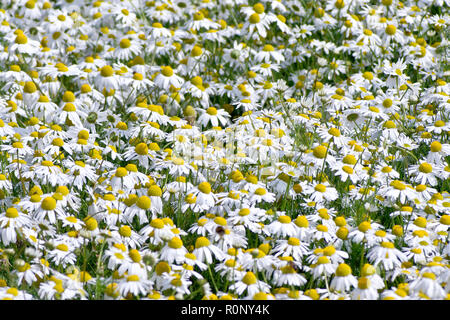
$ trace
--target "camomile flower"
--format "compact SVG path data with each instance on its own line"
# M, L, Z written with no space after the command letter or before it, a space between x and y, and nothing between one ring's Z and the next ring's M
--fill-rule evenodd
M52 121L54 117L55 113L55 112L58 108L58 107L55 103L50 100L48 96L44 95L41 95L37 100L34 106L34 115L38 117L39 118L44 119L44 121Z
M427 156L427 161L438 164L440 163L442 158L445 157L450 154L450 144L444 144L436 140L436 141L431 142L430 147L430 151Z
M13 54L15 53L33 55L38 53L39 47L39 42L30 38L29 38L20 30L16 30L15 34L15 38L10 39L12 42L8 48L8 51Z
M28 215L24 214L23 212L18 210L14 207L9 207L4 213L0 214L0 225L2 228L0 232L3 244L7 246L11 243L16 243L17 239L17 234L21 228L26 226L31 222Z
M43 278L45 273L41 270L41 266L39 264L35 263L30 264L30 263L23 261L22 262L24 263L17 267L16 272L15 272L18 278L18 283L26 282L29 285L38 280L38 278Z
M48 196L43 199L40 206L37 210L33 212L31 216L39 222L47 220L51 224L55 224L57 217L60 218L65 216L64 212L61 207L57 202L57 198L62 198L62 194L56 194L53 196Z
M259 233L260 227L259 223L260 218L264 216L265 214L264 210L254 207L250 207L248 208L245 207L229 212L229 218L228 220L230 224L234 225L234 228L247 228L253 232Z
M175 263L179 264L185 261L185 256L188 252L184 246L183 245L183 241L178 237L174 237L169 241L167 242L165 246L161 249L160 259L161 259L170 263L177 262Z
M274 276L276 286L281 286L285 285L294 286L298 287L304 285L307 281L296 269L295 264L291 263L287 259L287 263L283 266L278 267L278 269L274 271L273 278ZM284 257L288 258L289 256Z
M0 174L0 189L7 190L12 190L12 184L8 177L7 176L3 174Z
M189 191L189 193L192 193L196 198L196 203L205 210L207 210L212 207L214 206L217 201L217 197L211 190L211 186L208 182L204 181L206 182L201 182L197 187Z
M52 81L47 81L47 85L49 88L58 87L61 85L57 79L58 77L67 76L78 76L81 72L77 65L67 65L61 62L53 63L49 62L44 66L39 68L39 72L44 76L50 77ZM45 81L42 85L45 86ZM51 92L55 92L53 89Z
M176 88L181 88L184 82L182 78L175 74L173 69L169 66L165 66L161 67L154 80L155 85L163 89L167 90L172 86Z
M153 162L155 158L154 151L151 150L151 144L150 146L143 142L139 142L136 146L132 146L128 147L128 149L123 155L125 160L136 160L142 165L146 168L150 167L149 166L150 161Z
M358 227L351 231L348 235L349 239L356 243L360 243L363 241L371 241L374 239L375 235L375 231L379 229L380 225L377 223L373 223L369 221L362 221L358 226Z
M428 185L433 186L437 186L438 180L441 176L441 172L442 168L439 164L431 164L421 160L419 165L413 165L409 167L409 172L414 176L414 180L416 183Z
M254 192L254 194L249 196L249 203L259 203L263 201L267 203L271 203L275 201L275 194L272 193L267 191L265 188L257 188Z
M428 299L443 299L446 295L445 291L439 283L435 274L431 272L423 272L418 278L410 283L409 288L410 290L419 296L424 295Z
M335 273L337 266L336 264L331 263L330 258L326 256L322 256L317 259L317 262L311 265L310 264L311 272L311 273L314 279L319 279L324 277L328 278Z
M213 257L220 261L224 259L224 255L222 251L216 246L212 244L211 243L206 237L198 237L195 242L195 247L192 253L199 259L199 261L203 262L207 264L211 264L213 261Z
M267 226L268 231L273 235L277 237L284 237L288 236L290 237L294 237L297 231L292 220L289 216L285 215L281 215L277 217L277 219L272 222L268 225Z
M117 90L119 87L119 77L115 72L115 71L112 66L108 65L105 65L99 69L94 79L94 82L95 88L102 92L105 90L107 92L111 92L111 90Z
M265 38L267 34L267 30L269 29L269 25L272 21L265 19L265 15L263 11L261 13L255 12L250 15L247 17L247 21L244 23L243 30L246 30L246 34L248 35L248 38L255 38L259 36L260 37Z
M446 132L450 131L450 122L448 123L441 119L437 119L433 124L426 127L426 129L429 133L430 132L437 134L441 134L443 132L448 131Z
M63 267L74 264L76 260L76 256L73 251L74 249L67 244L63 242L57 244L55 244L54 249L49 252L49 260L54 262L57 265L62 265Z
M381 242L380 244L372 247L369 251L367 255L368 260L375 266L381 263L386 271L391 270L400 266L402 262L407 260L406 256L399 250L395 248L394 243L390 242Z
M67 182L68 175L64 173L60 166L54 165L53 161L43 160L42 162L33 166L34 170L23 173L24 177L29 178L37 182L38 181L43 184L49 184L53 186L59 185Z
M172 34L170 30L166 28L159 22L153 22L150 28L149 27L149 32L152 37L152 38L157 39L164 38L168 38L172 36Z
M387 197L393 200L400 200L400 202L405 203L406 200L410 200L413 201L416 197L416 191L411 187L403 182L399 180L393 180L388 184L390 185L380 188L379 193L381 195L384 197Z
M131 223L134 217L138 216L141 225L148 222L148 211L150 211L152 201L149 196L143 195L139 197L131 193L125 201L127 207L125 210L125 216L127 220ZM156 215L152 215L153 218L156 218Z
M150 282L146 279L139 275L133 274L129 274L124 277L118 282L118 286L117 288L121 296L125 297L129 294L136 296L143 295L147 294L150 287Z
M338 194L335 188L330 186L331 185L327 182L323 183L318 183L309 187L308 185L304 192L307 194L309 194L312 201L319 202L326 201L330 201L334 200L338 198Z
M227 119L230 117L228 113L223 109L218 109L214 107L210 107L204 111L197 120L200 124L205 127L209 124L213 126L219 126L219 124L222 126L226 126L229 120Z
M148 90L154 85L152 81L144 77L141 73L134 72L132 78L127 78L126 82L138 92Z
M81 119L81 117L86 117L87 115L76 107L74 103L68 102L63 105L58 111L59 115L58 116L59 123L64 123L69 120L70 121L75 125L78 127L83 127Z
M120 60L129 60L134 56L139 55L141 48L140 44L136 41L132 39L126 37L121 39L118 46L113 52L114 57Z
M270 78L272 76L273 72L276 72L280 70L280 65L275 63L262 62L264 63L257 64L253 66L249 69L252 69L250 70L258 74L261 74L262 77Z
M386 181L398 179L400 176L399 172L398 172L386 163L382 162L377 165L376 171L377 169L377 179L380 181Z
M9 145L4 144L0 145L1 150L5 151L15 158L23 157L27 155L32 155L33 151L30 147L23 143L19 141L16 141Z
M241 67L241 69L244 65L245 60L249 55L249 50L247 46L246 47L244 43L238 43L235 41L232 48L224 48L224 53L222 57L223 60L231 66L234 67Z
M335 172L336 176L340 176L341 180L342 181L346 181L349 179L354 183L359 183L357 182L361 180L361 165L357 164L353 165L345 164L343 163L341 164L337 162L334 167Z
M162 290L165 290L170 289L175 290L175 294L178 295L187 295L191 293L189 289L189 287L192 283L192 281L191 281L177 273L174 274L169 276L167 280L162 287Z
M255 59L257 63L266 62L270 62L272 59L275 63L279 64L285 60L284 56L279 52L275 50L275 49L272 45L268 44L267 44L262 48L263 49L255 54Z
M360 277L358 280L357 286L358 287L353 290L351 294L353 300L376 300L379 298L379 294L377 288L374 287L370 279L366 277Z
M187 26L188 29L192 29L198 31L203 28L207 30L210 29L219 29L220 25L217 23L205 17L201 11L199 11L193 14L193 20L190 21Z
M303 256L309 253L309 249L307 243L302 243L299 239L291 236L288 240L277 240L277 244L272 251L275 256L291 256L296 261L302 261Z
M353 287L357 287L358 281L357 283L356 277L353 276L352 273L350 266L344 263L340 263L336 269L334 278L333 279L330 284L330 288L335 290L338 291L347 291L351 288Z
M229 289L235 291L239 296L245 292L252 296L261 291L268 293L270 290L270 285L263 281L259 280L253 272L249 271L242 276L242 278L237 281L230 286Z

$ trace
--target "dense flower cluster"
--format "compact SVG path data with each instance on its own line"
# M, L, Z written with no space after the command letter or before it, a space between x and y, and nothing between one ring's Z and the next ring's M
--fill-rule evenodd
M273 0L202 1L168 0L91 1L83 0L1 0L0 13L0 299L450 299L449 237L450 215L450 105L448 28L450 21L448 0L323 0L319 1Z

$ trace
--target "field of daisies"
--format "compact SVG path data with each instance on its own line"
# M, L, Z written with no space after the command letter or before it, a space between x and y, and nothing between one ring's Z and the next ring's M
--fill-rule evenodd
M305 300L342 299L450 299L450 171L449 0L259 0L106 0L1 0L0 13L0 299L132 299L198 300L203 299Z

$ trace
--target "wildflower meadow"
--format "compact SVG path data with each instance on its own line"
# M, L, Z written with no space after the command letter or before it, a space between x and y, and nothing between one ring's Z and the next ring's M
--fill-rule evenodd
M450 300L450 95L449 0L99 0L0 0L0 299L9 300L326 300Z

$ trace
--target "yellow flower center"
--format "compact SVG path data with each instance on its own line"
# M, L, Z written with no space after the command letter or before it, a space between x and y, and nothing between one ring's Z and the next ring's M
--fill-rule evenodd
M56 200L52 197L47 197L42 201L41 206L41 208L47 211L50 211L55 209L56 207Z
M249 22L252 24L256 24L260 22L260 17L258 13L253 13L249 18Z
M162 197L162 192L161 188L157 185L154 185L150 186L147 192L148 196Z
M133 78L134 80L141 81L144 79L143 75L140 73L136 73L138 72L134 73Z
M211 191L211 185L207 182L203 182L198 185L198 189L203 193L205 194L209 194Z
M315 189L315 191L323 193L326 191L326 186L322 184L317 184L314 189Z
M365 79L370 81L373 80L374 76L373 77L373 73L369 72L364 72L362 76L364 77L362 78L366 78Z
M291 218L290 217L285 215L280 215L282 216L279 216L277 220L281 223L284 224L289 224L291 222Z
M432 142L430 146L431 148L431 152L440 152L442 149L442 145L439 141L435 141L433 142Z
M336 272L336 276L341 277L345 277L351 274L352 271L349 265L345 264L346 263L342 263L337 267Z
M255 194L258 195L260 195L261 196L266 194L268 192L263 188L258 188L255 190Z
M119 46L123 49L129 48L131 45L131 41L129 39L125 38L121 40L119 45L121 45Z
M370 228L371 230L371 226L370 222L366 221L363 222L358 226L358 230L364 233L368 231Z
M100 73L102 77L110 77L114 74L114 70L111 66L107 65L106 65L101 68Z
M91 216L87 216L87 217L83 219L84 222L87 230L92 231L96 229L97 229L98 223L96 219Z
M69 222L73 223L77 223L78 221L78 219L74 216L70 216L65 219L66 220Z
M67 245L65 244L60 244L56 246L56 250L57 249L61 251L67 252L69 249Z
M172 68L169 66L165 66L161 68L161 74L162 74L166 77L171 77L173 74L174 73Z
M149 150L147 144L143 143L138 143L140 144L137 144L135 148L135 152L140 155L147 155Z
M414 221L414 225L415 225L422 228L426 228L427 224L427 220L423 217L419 217Z
M419 170L420 172L425 173L431 173L433 170L431 165L425 162L421 164L420 163Z
M445 126L445 122L441 120L437 120L434 125L437 127L441 127Z
M370 36L374 33L372 31L368 29L364 29L363 33L365 34L363 35Z
M321 145L320 145L313 149L313 154L316 158L323 159L326 157L327 152L327 148Z
M320 257L319 257L317 261L317 265L328 264L330 263L330 261L328 257L326 256L322 256Z
M139 197L136 203L137 206L141 209L146 210L150 208L151 204L151 199L149 197L145 196L140 196L142 197Z
M301 215L298 215L294 222L298 227L303 228L307 228L309 226L309 222L305 216Z
M333 136L338 137L341 135L340 130L336 128L330 128L328 131L329 134Z
M210 241L205 237L199 237L198 239L197 237L195 244L195 248L197 248L206 247L210 245Z
M256 283L257 281L257 279L254 273L252 272L247 272L243 278L242 281L243 282L247 285L251 285Z
M355 165L357 161L357 159L352 155L346 155L343 159L343 163L351 165Z
M168 245L170 248L177 249L181 248L183 245L183 243L181 239L177 237L173 237L168 243Z
M6 217L11 218L17 218L19 215L18 210L16 208L12 207L6 210Z
M217 109L214 107L209 107L206 111L208 114L213 116L217 115Z
M288 240L288 244L292 246L299 246L300 244L300 240L298 238L290 237Z
M381 245L384 248L393 249L395 247L394 244L395 243L389 242L381 242L380 246Z
M197 46L194 46L191 52L191 56L193 57L197 57L202 55L203 51L202 48L196 45Z
M27 37L22 33L18 35L17 35L15 39L15 43L18 44L26 44L28 41Z
M441 224L446 225L450 225L450 215L445 215L441 216L440 220L439 220Z
M342 170L348 174L353 174L354 171L353 168L345 165L342 167Z
M385 29L386 34L391 35L391 36L395 34L397 29L396 26L392 25L387 25L387 27Z
M131 249L129 252L129 256L132 260L133 262L138 263L141 261L141 256L138 250L134 249Z
M200 11L196 13L193 16L194 20L196 21L200 21L204 19L204 17L203 13L201 13Z
M436 280L436 275L430 272L424 272L422 275L423 278L427 278L429 279Z
M130 227L126 225L124 225L119 228L119 234L124 237L130 237L132 233L132 231Z
M225 218L221 217L216 217L214 220L215 223L221 226L226 226L227 224L227 222Z
M389 184L395 188L395 189L400 190L405 190L406 186L405 184L398 180L395 180L393 181Z
M368 289L370 286L370 280L368 278L364 277L363 277L358 280L358 288L361 289Z

